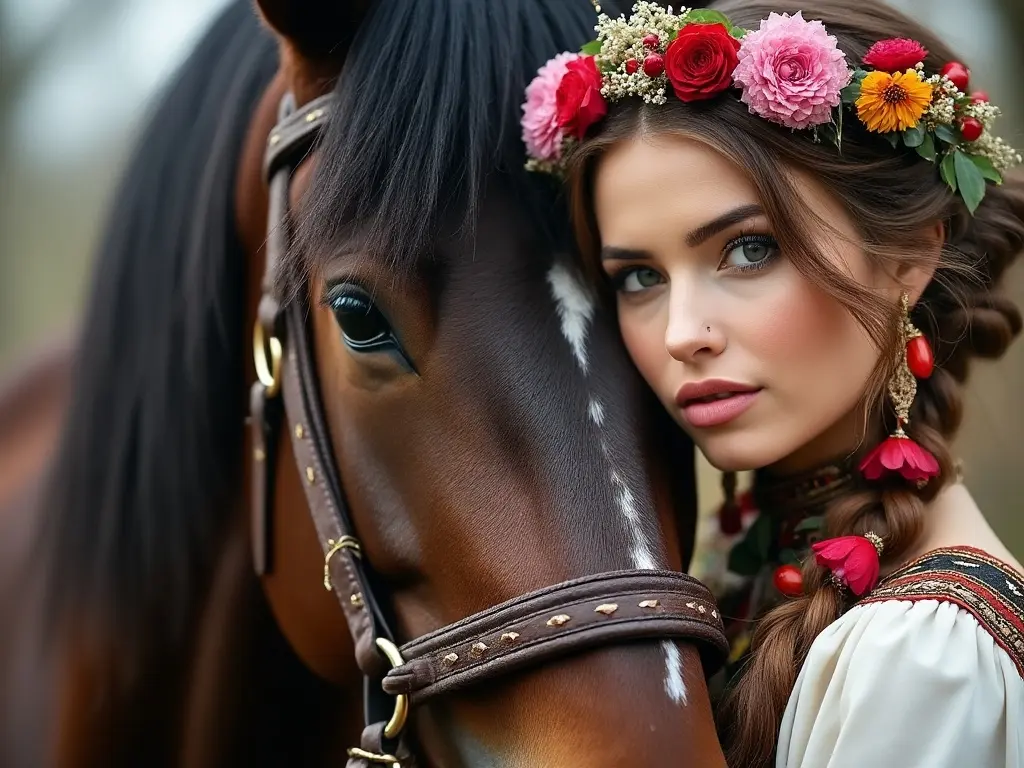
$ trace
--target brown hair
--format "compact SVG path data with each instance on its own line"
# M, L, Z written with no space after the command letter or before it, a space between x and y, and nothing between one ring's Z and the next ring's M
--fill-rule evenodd
M937 222L945 222L946 238L934 277L913 310L912 318L933 345L938 366L930 379L920 382L907 433L937 456L943 472L939 480L918 491L902 483L878 483L869 491L857 490L833 503L825 515L825 536L879 532L885 539L885 564L899 563L921 532L923 503L934 497L954 471L947 444L962 420L960 385L966 378L971 357L999 358L1021 329L1021 314L1012 303L992 291L1024 244L1024 183L1009 177L1002 186L989 184L985 198L973 217L941 179L936 167L908 151L895 151L884 138L867 132L857 120L845 121L841 153L829 142L815 143L809 132L794 133L752 115L736 98L720 97L709 102L685 104L674 99L659 107L628 100L612 105L607 118L567 159L574 223L586 272L604 285L598 262L599 238L592 207L592 183L600 158L612 145L640 134L670 133L699 141L731 160L747 174L758 193L782 250L802 273L850 310L880 349L879 363L865 394L865 411L879 432L894 428L891 410L883 408L884 385L891 374L900 344L898 307L866 290L831 264L820 233L839 234L804 210L790 176L793 169L811 174L843 205L856 227L866 257L890 266L935 259L922 245L922 232ZM826 580L827 574L809 558L803 565L804 594L768 612L756 625L748 666L722 707L720 722L729 764L749 768L771 764L781 719L803 660L814 638L843 612L843 598ZM852 62L858 62L873 42L894 37L915 38L930 51L924 66L934 72L956 57L933 34L877 0L808 0L800 6L764 0L722 0L711 5L727 14L735 25L751 29L769 14L802 11L806 19L821 19Z

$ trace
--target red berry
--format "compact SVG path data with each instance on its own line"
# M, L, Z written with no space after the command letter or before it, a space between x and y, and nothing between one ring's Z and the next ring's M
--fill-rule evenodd
M652 78L656 77L663 73L665 68L664 59L660 54L651 53L644 59L643 68L646 75Z
M647 35L643 38L642 42L645 47L649 49L653 49L657 47L660 42L660 37L656 34L652 33Z
M735 503L724 503L719 510L719 523L721 532L725 535L732 536L742 532L743 528L742 513L741 508Z
M979 119L972 117L966 117L960 123L960 127L961 133L964 139L969 142L975 142L982 134L985 128Z
M917 379L926 379L930 377L934 369L934 355L928 339L922 334L911 339L907 345L906 352L908 368Z
M630 59L625 62L625 67L627 74L634 74L638 70L639 66L639 62L635 59Z
M966 66L959 62L948 62L941 70L940 74L944 76L952 82L961 92L966 92L969 84L970 72Z
M782 565L775 570L773 578L774 585L779 592L788 597L798 597L803 593L802 584L802 575L799 569L792 565Z
M989 94L985 91L980 90L974 92L970 94L970 99L973 104L986 103L990 102Z

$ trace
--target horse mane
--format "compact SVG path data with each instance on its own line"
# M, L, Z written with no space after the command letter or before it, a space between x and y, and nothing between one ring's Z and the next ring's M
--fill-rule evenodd
M525 88L540 66L558 51L576 49L595 34L596 12L589 0L500 0L395 0L375 4L356 37L335 90L336 112L323 136L318 165L297 224L294 244L279 276L283 292L289 293L355 238L360 252L374 254L401 271L414 268L425 258L433 258L433 243L446 217L459 216L465 231L472 231L485 183L494 172L505 176L517 198L528 206L532 222L562 249L572 248L567 212L555 204L556 185L523 169L526 160L519 123Z
M234 224L234 184L243 140L257 103L277 68L276 47L247 0L234 0L218 17L158 100L123 176L100 247L77 352L69 408L41 510L39 557L45 572L48 614L58 625L91 623L125 669L138 668L140 649L171 648L183 640L229 519L237 513L245 415L244 376L245 255Z

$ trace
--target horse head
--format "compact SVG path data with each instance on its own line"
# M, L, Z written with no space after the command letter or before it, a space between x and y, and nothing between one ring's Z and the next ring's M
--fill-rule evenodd
M689 561L695 513L692 455L665 427L620 344L613 315L575 274L565 216L552 191L524 174L516 127L522 91L539 62L584 38L594 10L581 0L556 9L535 0L490 3L456 0L328 3L258 1L263 17L278 38L282 68L254 123L239 178L238 218L250 255L248 315L256 330L251 480L255 555L277 623L300 657L322 676L344 686L367 676L369 723L356 756L381 760L405 735L430 765L641 765L688 753L695 765L719 759L696 637L711 649L717 613L705 594L676 575ZM404 730L407 699L422 705ZM255 193L267 171L270 191ZM251 214L261 203L270 220Z
M524 172L518 125L523 89L541 62L585 40L595 15L586 0L378 0L258 0L264 29L247 0L229 3L164 93L130 161L102 242L74 366L68 410L39 514L36 548L23 552L46 595L22 589L16 639L0 645L3 668L19 672L0 708L0 761L61 766L337 765L342 739L358 768L414 753L429 765L594 767L658 763L722 764L701 665L724 651L719 617L705 590L682 574L692 549L696 509L692 450L649 395L622 349L613 313L576 278L566 213L555 191Z

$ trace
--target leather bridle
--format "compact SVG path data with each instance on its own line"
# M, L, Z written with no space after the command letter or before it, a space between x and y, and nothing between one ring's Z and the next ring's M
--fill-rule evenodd
M305 289L283 305L275 292L275 271L289 244L289 190L293 173L310 152L331 113L334 100L330 94L296 109L291 95L283 97L278 122L268 138L263 170L270 186L265 268L254 336L254 360L258 377L251 390L253 555L258 573L266 572L275 460L274 452L282 426L287 427L316 531L325 553L324 586L337 595L354 641L356 660L365 680L366 723L360 747L349 750L348 768L368 768L381 765L409 768L414 764L403 737L409 706L554 658L608 644L637 639L677 639L697 642L707 675L723 664L728 648L721 619L711 593L691 576L671 571L632 570L598 574L569 581L510 600L398 647L352 524L321 404L312 346Z

